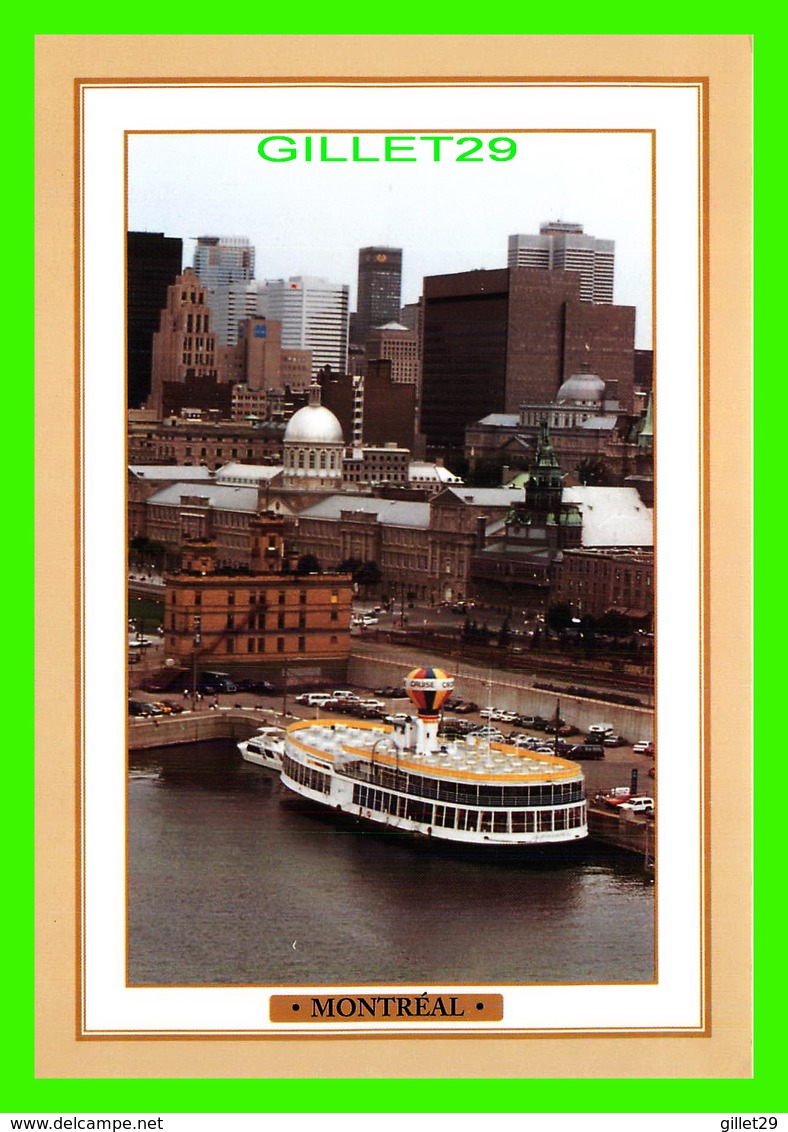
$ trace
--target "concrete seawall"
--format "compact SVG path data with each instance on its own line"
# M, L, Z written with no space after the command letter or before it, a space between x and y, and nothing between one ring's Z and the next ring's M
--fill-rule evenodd
M614 733L622 735L632 743L654 738L654 713L652 708L612 704L602 700L544 691L527 686L526 677L507 671L485 669L468 664L453 667L440 658L429 653L408 654L407 660L368 653L358 646L352 650L348 672L350 683L370 687L400 684L406 673L408 664L431 665L449 669L455 677L456 694L461 698L472 700L486 707L489 698L495 707L549 718L555 715L556 701L559 697L561 717L583 731L593 723L606 722L611 724Z
M588 818L589 838L598 842L631 852L653 863L655 848L655 828L653 819L640 814L602 810L589 805Z
M129 721L129 749L134 750L221 739L241 740L252 736L259 727L281 722L281 717L269 712L233 710L207 711L171 716L136 718ZM290 717L286 722L294 721Z

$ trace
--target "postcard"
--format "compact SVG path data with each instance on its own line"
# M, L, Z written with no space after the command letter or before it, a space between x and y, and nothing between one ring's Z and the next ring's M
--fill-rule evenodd
M748 1076L748 816L741 806L735 829L720 830L727 799L750 794L747 762L729 760L730 739L748 740L713 694L715 633L738 614L729 565L717 572L721 419L742 422L748 383L730 387L731 367L746 371L748 312L714 273L724 212L714 149L723 101L748 88L746 42L732 36L720 61L702 38L685 43L692 66L682 70L655 42L598 40L611 56L590 72L580 53L545 68L538 39L510 36L486 45L490 65L469 66L468 45L436 36L431 66L404 41L377 67L351 36L328 67L318 44L240 36L219 66L209 40L164 42L161 65L138 70L119 37L99 63L87 40L68 61L56 36L40 41L41 114L69 75L74 99L42 131L73 121L73 185L46 202L45 228L74 225L75 247L47 246L39 272L42 298L74 278L74 358L43 318L44 362L57 356L60 395L44 408L43 434L67 449L74 475L47 486L46 510L74 520L46 532L47 561L61 558L63 592L73 580L73 686L45 672L73 713L72 728L41 726L41 830L51 878L71 876L76 893L70 924L46 925L39 946L62 957L41 975L39 1074L187 1077L195 1049L216 1076L565 1076L585 1075ZM746 217L746 124L728 116L740 211ZM720 903L722 875L740 911L734 926ZM739 238L726 250L748 279L748 249ZM718 717L729 721L729 740L710 745Z

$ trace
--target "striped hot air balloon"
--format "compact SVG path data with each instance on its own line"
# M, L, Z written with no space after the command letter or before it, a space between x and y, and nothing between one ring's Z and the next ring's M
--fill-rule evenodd
M410 699L417 708L419 716L423 718L437 718L441 707L454 688L454 679L443 670L431 667L421 667L411 671L404 681L404 686Z

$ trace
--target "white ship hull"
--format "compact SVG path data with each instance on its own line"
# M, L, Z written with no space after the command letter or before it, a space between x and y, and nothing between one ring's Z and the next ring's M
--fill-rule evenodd
M253 764L279 773L282 768L282 760L284 749L283 738L278 738L271 735L259 734L236 744L244 760Z
M450 767L434 770L398 758L395 764L382 756L346 759L335 745L334 753L314 747L309 731L306 742L300 742L298 724L287 733L281 780L285 787L304 802L389 833L401 833L438 846L506 850L547 849L583 841L588 834L582 771L574 764L547 756L537 756L546 773L529 777L454 770ZM504 744L487 745L485 758L517 760L525 757Z

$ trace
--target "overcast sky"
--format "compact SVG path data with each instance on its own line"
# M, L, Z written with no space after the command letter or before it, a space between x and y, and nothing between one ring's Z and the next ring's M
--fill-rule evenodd
M132 135L129 139L129 230L159 232L184 239L184 265L191 265L195 237L202 235L246 235L256 248L256 278L320 275L351 286L351 309L355 309L358 248L369 245L388 245L403 248L403 304L419 299L424 275L506 267L508 235L537 232L542 221L559 219L580 222L588 235L615 240L615 302L637 307L637 346L651 347L651 154L648 134L587 134L516 134L517 155L509 162L456 163L444 142L441 162L432 161L432 144L418 142L416 163L305 162L302 156L283 164L263 161L256 150L261 135ZM381 139L366 134L361 140L361 155L382 153ZM329 154L350 154L350 138L331 137Z

